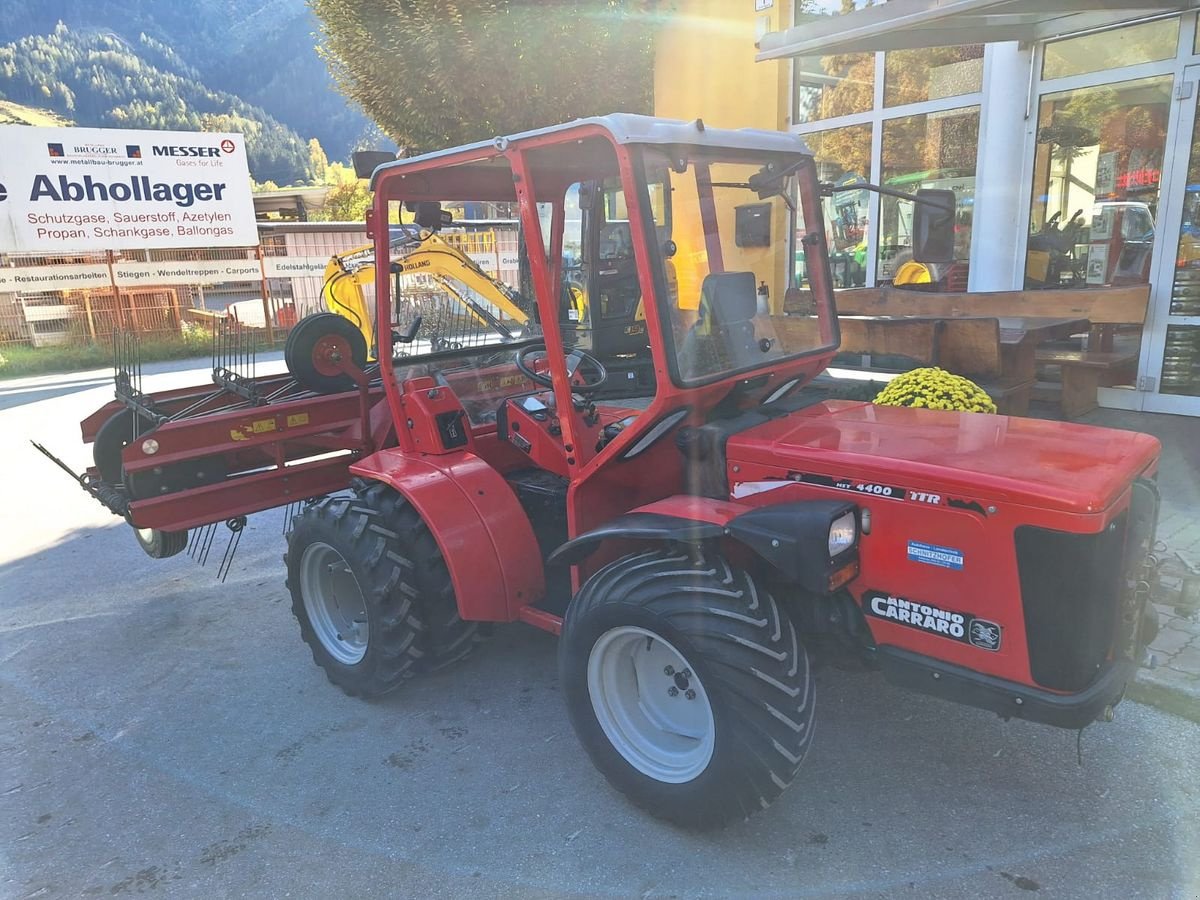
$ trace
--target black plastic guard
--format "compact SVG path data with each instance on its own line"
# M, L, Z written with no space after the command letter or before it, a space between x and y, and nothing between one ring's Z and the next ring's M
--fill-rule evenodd
M1134 664L1126 660L1107 663L1088 687L1076 693L1060 694L1011 682L886 644L877 648L875 655L885 677L897 685L952 701L991 711L1005 718L1018 718L1069 729L1082 728L1094 721L1110 706L1115 707L1124 694L1127 683L1133 680L1136 670Z
M854 547L831 562L828 555L828 534L831 521L857 508L852 502L837 500L810 500L753 508L721 525L651 512L633 512L617 518L558 547L548 558L548 564L576 564L591 554L602 541L609 538L639 541L695 543L727 536L747 547L794 583L813 593L827 594L830 572L853 561L858 550Z
M828 539L830 524L839 517L856 509L852 502L837 500L806 500L754 508L730 521L727 527L730 537L747 546L790 580L812 593L827 594L830 571L853 561L856 548L831 561L828 552Z
M591 554L602 541L608 538L650 541L673 541L693 543L720 537L726 532L720 525L656 513L634 512L619 517L560 546L548 557L547 564L559 564L572 565L581 561Z

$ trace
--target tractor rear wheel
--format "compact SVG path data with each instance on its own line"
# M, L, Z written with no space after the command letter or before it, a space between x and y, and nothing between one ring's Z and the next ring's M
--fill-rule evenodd
M720 557L687 550L657 549L621 558L592 575L572 601L565 617L559 654L560 676L573 726L597 768L638 806L680 826L698 829L718 827L747 817L773 801L793 780L810 745L816 689L806 653L787 614L746 572L732 567Z
M303 639L330 681L352 696L375 697L393 690L412 675L435 669L465 657L478 643L478 624L460 619L449 574L432 535L411 505L384 484L359 482L353 495L322 498L297 517L288 538L288 586Z

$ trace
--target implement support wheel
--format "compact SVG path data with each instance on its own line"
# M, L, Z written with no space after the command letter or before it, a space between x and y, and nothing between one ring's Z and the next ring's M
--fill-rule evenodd
M93 445L93 459L102 479L113 486L125 482L122 455L123 449L138 438L147 436L155 427L155 423L129 408L125 408L116 412L101 425L96 434Z
M189 532L185 530L179 531L166 531L150 528L141 529L134 528L135 538L145 553L152 558L163 559L176 555L186 549L188 542Z
M320 394L336 393L351 390L355 387L354 381L340 367L347 360L360 370L366 366L367 350L365 336L348 320L333 313L323 312L304 317L292 330L285 343L284 356L289 373L305 388Z

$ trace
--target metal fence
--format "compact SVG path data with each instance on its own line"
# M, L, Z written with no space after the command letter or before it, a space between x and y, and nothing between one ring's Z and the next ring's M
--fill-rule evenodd
M64 255L0 254L0 345L46 346L84 341L101 342L118 329L146 336L166 338L178 336L189 323L209 327L214 320L229 316L243 327L261 330L264 341L281 342L298 319L325 308L321 290L328 259L367 243L362 224L355 223L260 224L260 243L253 247L122 251ZM443 232L441 236L501 280L515 287L518 279L516 227L489 227ZM427 295L419 304L429 312L429 336L455 343L470 340L480 324L434 284L417 284L414 295Z

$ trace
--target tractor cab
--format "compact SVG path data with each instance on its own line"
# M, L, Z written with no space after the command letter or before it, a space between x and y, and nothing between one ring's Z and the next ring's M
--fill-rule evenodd
M473 441L498 441L542 464L554 445L552 470L587 493L593 489L612 497L613 482L633 483L640 498L652 489L642 466L628 463L658 445L674 448L670 437L680 426L703 423L713 407L748 408L803 384L822 370L837 347L814 162L799 138L782 133L709 129L700 121L687 123L616 114L381 165L371 179L375 200L369 221L379 260L387 260L388 222L400 209L512 204L520 216L522 292L534 305L528 324L501 332L463 311L433 311L418 289L377 272L375 305L380 338L415 335L379 353L387 393L400 423L407 389L418 372L431 373L437 386L452 389ZM792 214L815 223L811 232L798 229L812 293L804 314L786 315L783 308L790 270ZM437 347L424 337L456 315L472 328L450 353L412 353L412 348ZM595 402L622 382L645 388L635 410ZM657 483L663 497L682 486L680 465ZM574 503L568 515L582 527L591 516ZM639 368L634 360L646 346L650 351ZM437 227L437 213L426 213L429 226Z

